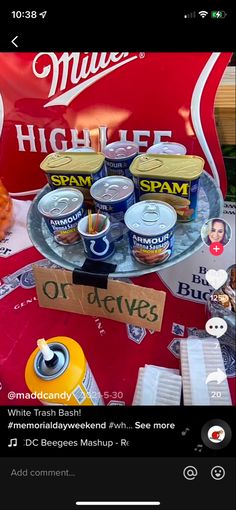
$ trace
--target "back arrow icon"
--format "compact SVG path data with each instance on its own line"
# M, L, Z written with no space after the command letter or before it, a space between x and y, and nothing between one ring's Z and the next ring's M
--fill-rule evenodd
M15 41L18 37L18 35L16 36L12 39L11 43L14 44L15 47L19 47L18 46L15 42Z
M219 368L218 367L216 372L212 372L208 375L206 379L205 384L208 384L209 382L216 381L218 385L219 384L224 381L227 377L225 373Z

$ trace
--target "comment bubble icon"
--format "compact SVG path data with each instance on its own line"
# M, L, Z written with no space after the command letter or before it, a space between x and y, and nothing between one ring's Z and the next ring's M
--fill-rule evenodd
M225 320L221 318L217 317L215 317L208 320L205 325L205 329L209 335L219 338L225 334L227 330L227 324Z

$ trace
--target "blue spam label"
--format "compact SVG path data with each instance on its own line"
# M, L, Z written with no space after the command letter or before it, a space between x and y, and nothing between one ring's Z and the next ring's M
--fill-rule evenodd
M136 260L140 263L148 265L155 265L161 263L165 261L171 256L173 248L173 229L168 231L157 236L149 236L145 235L145 236L138 234L130 230L128 233L131 251L132 254Z
M178 221L184 222L196 219L198 190L199 184L199 178L192 180L176 180L156 178L151 179L145 176L141 177L132 176L135 186L135 192L137 200L154 200L152 199L163 201L169 203L176 211Z

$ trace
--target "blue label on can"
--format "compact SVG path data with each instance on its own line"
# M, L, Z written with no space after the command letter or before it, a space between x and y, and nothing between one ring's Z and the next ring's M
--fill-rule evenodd
M113 175L118 175L125 176L132 179L132 175L129 170L129 168L133 160L137 155L139 153L137 153L129 157L111 160L106 158L106 164L107 174L108 176Z
M131 251L132 254L137 261L143 264L151 265L155 265L161 263L165 261L169 258L172 253L173 247L173 228L165 233L163 233L157 236L143 236L132 231L128 232L129 239Z
M93 182L95 182L99 179L106 177L107 173L106 172L106 168L105 163L98 172L92 174Z
M64 217L53 218L49 218L45 216L44 217L49 230L54 236L56 241L60 244L74 244L80 240L80 236L77 229L78 222L82 217L84 213L83 207L80 207L80 209L74 213L68 215Z
M133 192L128 198L123 199L118 202L106 202L106 203L95 200L95 206L97 210L99 209L102 213L106 215L110 218L111 222L115 222L119 221L123 222L124 218L124 215L128 208L135 203L135 196Z
M188 221L196 219L197 205L197 201L199 178L192 180L178 180L157 178L153 179L146 177L139 177L133 176L136 197L138 201L143 199L156 200L163 200L175 208L177 215L177 221Z

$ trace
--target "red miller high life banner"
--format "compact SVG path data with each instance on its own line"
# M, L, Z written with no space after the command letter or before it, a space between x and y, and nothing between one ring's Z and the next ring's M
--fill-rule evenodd
M220 79L231 57L231 53L95 53L4 53L0 54L0 134L0 174L9 192L18 193L39 189L47 182L39 166L47 153L85 145L90 145L97 150L102 150L107 143L118 140L127 140L137 142L140 152L145 152L149 146L160 141L178 141L187 147L187 153L202 156L206 162L205 168L220 185L224 195L227 187L224 166L214 120L214 98Z

